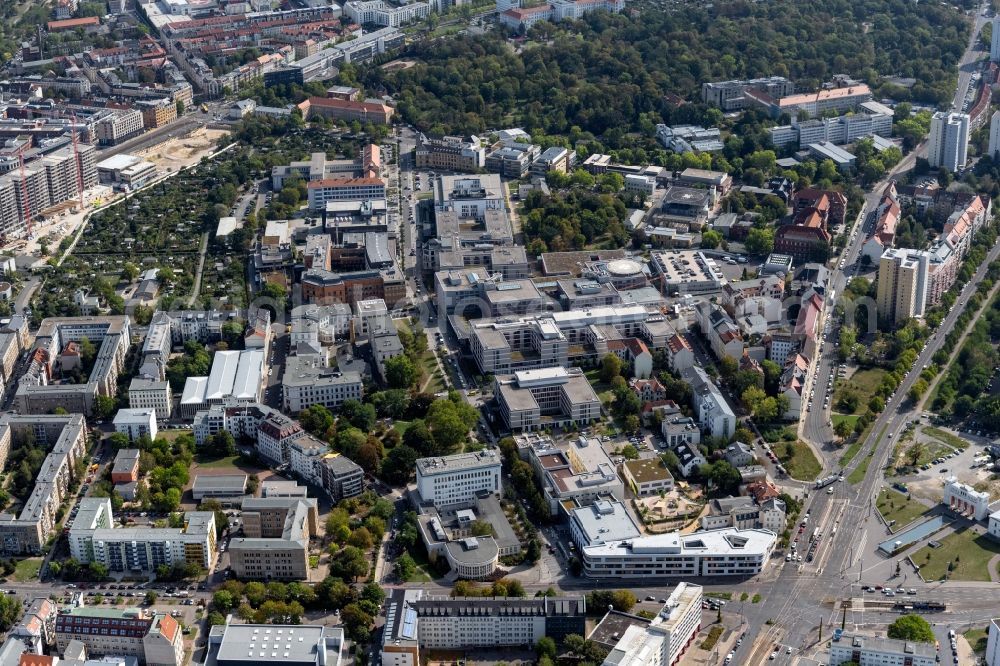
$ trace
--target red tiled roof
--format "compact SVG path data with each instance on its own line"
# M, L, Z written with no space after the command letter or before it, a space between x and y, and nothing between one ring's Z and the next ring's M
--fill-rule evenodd
M77 18L70 19L51 21L46 24L49 31L55 31L80 27L100 25L99 17L94 16L89 17Z

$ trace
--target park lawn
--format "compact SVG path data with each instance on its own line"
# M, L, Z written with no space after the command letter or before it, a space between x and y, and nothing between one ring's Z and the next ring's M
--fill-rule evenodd
M976 653L985 653L987 648L988 632L986 629L971 629L963 633L963 635Z
M168 430L164 429L157 432L157 439L161 438L166 440L172 442L182 435L192 435L193 431L189 429Z
M890 530L896 532L908 525L928 511L927 507L918 501L892 489L885 488L879 494L876 505L879 511L887 523L893 520L897 521Z
M14 581L24 583L37 581L43 558L39 557L21 559L17 561L15 571L12 577Z
M822 470L822 466L808 445L800 441L778 444L773 449L790 477L798 480L809 481L816 479Z
M926 426L921 429L923 433L957 450L963 450L969 446L969 442L951 433L936 427L930 426Z
M975 530L966 528L938 540L941 545L937 549L926 546L915 553L911 560L920 567L920 574L927 581L944 579L947 575L950 580L991 581L988 564L992 557L1000 553L1000 544L985 535L979 535ZM954 568L949 574L947 565L957 557L960 561L954 562Z
M393 424L393 428L402 436L411 423L411 421L400 420L396 420Z
M859 414L853 414L847 415L834 412L831 415L831 421L835 428L840 422L844 421L848 422L853 430L860 416Z

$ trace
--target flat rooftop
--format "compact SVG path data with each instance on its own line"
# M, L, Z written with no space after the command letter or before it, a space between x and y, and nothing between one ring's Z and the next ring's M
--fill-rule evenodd
M670 472L657 457L651 459L629 460L622 464L629 472L636 482L641 484L656 481L661 481L673 478Z
M416 464L417 473L423 476L431 476L441 474L449 474L459 471L491 466L499 466L501 461L494 451L487 449L479 452L457 454L449 456L432 457L417 459Z

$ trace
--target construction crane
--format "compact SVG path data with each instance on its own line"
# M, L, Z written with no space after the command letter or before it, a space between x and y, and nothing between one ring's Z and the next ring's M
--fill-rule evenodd
M75 166L77 186L78 204L81 211L84 203L83 198L84 185L82 171L82 166L79 154L77 124L77 117L74 111L49 110L32 108L33 115L65 119L68 115L72 123L71 128L71 140L73 151Z

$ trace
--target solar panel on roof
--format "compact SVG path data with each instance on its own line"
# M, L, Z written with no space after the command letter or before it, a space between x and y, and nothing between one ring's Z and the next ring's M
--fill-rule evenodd
M400 634L403 638L410 639L415 639L416 633L416 629L417 615L415 610L411 608L404 609L403 618L403 627Z

